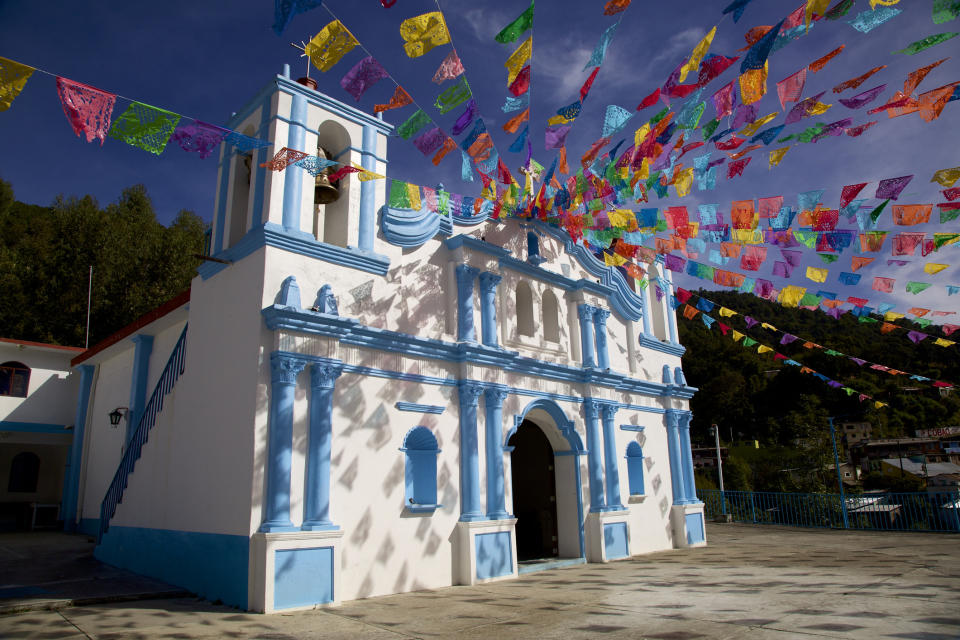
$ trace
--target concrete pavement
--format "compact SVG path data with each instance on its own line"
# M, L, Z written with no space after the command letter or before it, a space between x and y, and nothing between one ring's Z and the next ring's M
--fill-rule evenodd
M829 531L726 524L708 526L708 548L658 553L604 565L581 565L531 574L515 580L473 587L456 587L354 601L337 608L268 616L249 614L193 598L108 603L0 616L0 638L255 638L275 640L303 638L651 638L675 640L753 638L846 638L939 640L960 638L960 540L955 535Z

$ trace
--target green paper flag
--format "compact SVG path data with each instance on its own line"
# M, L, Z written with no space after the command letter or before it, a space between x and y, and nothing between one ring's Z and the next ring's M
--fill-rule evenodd
M909 281L906 286L906 291L915 295L925 290L931 286L931 283L926 283L914 281Z
M745 337L743 343L743 347L748 348L757 344L759 343L755 340L751 338L747 337Z
M890 200L887 199L875 208L870 213L870 217L873 223L876 223L878 219L882 213L884 209Z
M839 257L837 254L827 254L821 253L818 254L824 264L829 264L837 261Z
M913 321L914 323L919 325L923 328L925 328L932 324L932 320L925 318L915 318Z
M940 208L940 223L942 224L946 222L952 221L960 216L960 208L952 209Z
M892 51L891 54L898 54L913 55L941 43L951 39L960 34L956 32L948 32L929 36L921 40L912 43L902 50Z
M933 0L932 19L935 24L941 24L957 18L960 14L960 0Z
M859 322L864 323L877 323L878 321L877 319L869 316L859 316Z
M719 118L715 118L703 125L702 130L703 137L704 141L705 141L711 137L721 122Z
M513 42L519 38L522 34L532 27L534 11L534 2L531 2L530 6L516 19L508 25L495 36L496 41L504 44Z
M649 124L652 126L660 122L669 112L669 107L665 107L665 108L655 115L650 119Z
M108 133L109 136L158 155L162 153L169 139L176 128L181 116L175 113L137 102L132 102L128 108L114 121Z
M409 192L407 187L407 183L392 178L391 185L389 203L389 207L405 209L410 208Z
M847 15L854 3L854 0L843 0L827 12L824 16L827 20L836 20Z
M397 134L404 139L408 140L426 125L432 122L431 118L421 109L419 109L397 129Z

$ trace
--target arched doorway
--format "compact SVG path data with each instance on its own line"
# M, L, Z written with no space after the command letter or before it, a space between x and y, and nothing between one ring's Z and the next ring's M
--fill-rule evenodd
M508 442L508 446L513 447L511 455L511 467L513 498L513 511L517 519L516 530L517 557L519 562L538 559L557 557L559 552L555 462L553 448L541 428L531 420L523 420Z

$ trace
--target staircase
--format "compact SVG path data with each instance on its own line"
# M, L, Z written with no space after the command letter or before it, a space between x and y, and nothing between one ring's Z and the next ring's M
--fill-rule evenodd
M133 472L136 461L140 458L142 448L147 441L149 432L156 422L158 415L163 407L163 400L173 389L177 381L184 370L187 326L185 326L148 402L124 453L117 470L101 504L98 544L106 532L127 487L129 475Z

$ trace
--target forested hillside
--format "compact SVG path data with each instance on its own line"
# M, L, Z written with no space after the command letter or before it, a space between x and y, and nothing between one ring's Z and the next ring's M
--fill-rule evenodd
M101 207L93 197L59 197L48 207L17 203L11 185L0 179L0 336L74 346L84 346L89 266L93 266L90 342L91 346L188 287L199 263L194 254L202 253L204 222L193 212L182 210L168 228L158 222L150 199L142 185L130 187L121 194L117 202Z
M757 440L767 446L790 445L797 439L817 438L827 432L827 416L837 416L840 421L870 420L878 436L912 435L915 429L960 424L960 396L910 378L910 373L952 383L960 382L960 345L944 347L935 345L931 337L915 345L901 329L883 335L880 322L864 322L848 313L835 320L823 312L785 307L748 294L699 290L696 294L738 313L724 318L715 311L709 314L732 329L725 337L716 324L708 329L699 315L691 320L678 313L681 343L687 348L682 364L689 384L700 389L692 401L692 439L707 444L709 424L718 423L723 440ZM890 406L877 409L872 402L833 387L796 367L774 359L774 351ZM756 345L746 348L731 338L734 329L775 350L758 355ZM745 315L799 337L789 344L781 344L782 333L763 328L760 323L748 330ZM903 319L897 324L938 337L945 336L934 324L925 328ZM908 373L900 376L869 368L872 362ZM811 341L825 348L804 348L805 341ZM849 355L869 362L860 366ZM845 355L828 355L827 348Z

